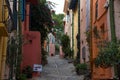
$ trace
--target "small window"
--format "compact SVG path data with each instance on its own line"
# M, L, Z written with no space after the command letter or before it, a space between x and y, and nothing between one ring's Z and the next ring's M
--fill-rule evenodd
M95 38L97 39L101 39L100 38L99 32L96 25L93 29L93 33Z
M29 43L32 44L32 40L29 40Z
M83 8L80 10L83 11Z
M97 19L98 15L98 0L97 0L95 6L95 21Z
M105 39L105 28L103 23L100 27L100 30L102 39Z
M85 63L86 60L86 48L84 46L82 49L82 58Z
M104 24L102 24L101 28L100 26L101 32L101 33L105 33L105 31Z

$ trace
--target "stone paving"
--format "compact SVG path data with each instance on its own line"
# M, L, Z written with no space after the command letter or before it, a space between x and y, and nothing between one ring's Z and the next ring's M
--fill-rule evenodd
M68 61L64 59L59 58L59 55L55 55L57 56L51 56L53 57L49 56L48 59L48 64L47 65L43 67L43 70L41 74L41 77L32 79L33 80L83 80L83 76L80 76L76 75L76 73L74 67L72 63L68 63Z

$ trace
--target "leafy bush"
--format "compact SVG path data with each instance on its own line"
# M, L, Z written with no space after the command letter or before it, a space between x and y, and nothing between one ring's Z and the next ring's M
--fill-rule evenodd
M68 53L69 58L73 58L74 54L74 53L73 49L70 49L69 55Z
M78 69L87 70L87 64L83 63L79 64L78 64L75 66L77 70Z
M88 72L87 65L88 64L83 63L81 64L76 64L75 69L76 69L76 73L79 75L82 75L87 73Z
M48 63L47 58L47 53L48 55L47 51L46 51L42 49L42 64L43 66L47 64Z
M99 53L97 57L96 59L95 57L95 63L96 67L100 67L105 68L110 67L119 63L120 59L119 59L118 55L120 55L118 52L118 45L117 44L112 42L107 42L109 43L106 43L104 47L99 48Z
M22 74L25 74L27 78L32 78L32 74L33 70L31 66L27 65L29 66L27 66L22 70Z
M68 36L64 34L61 39L61 41L62 49L65 54L64 58L65 57L68 57L71 52L69 51L71 50L70 47L70 41L69 36Z
M59 52L59 45L56 44L55 46L55 50Z
M27 78L25 74L20 74L20 76L19 80L27 80Z

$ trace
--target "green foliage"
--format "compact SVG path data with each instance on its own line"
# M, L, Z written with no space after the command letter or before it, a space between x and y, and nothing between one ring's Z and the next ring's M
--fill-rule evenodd
M27 78L25 74L20 74L19 80L27 80Z
M68 48L70 45L70 41L69 36L64 34L61 38L61 43L63 48Z
M70 41L69 36L68 36L64 34L61 38L62 49L65 54L65 57L68 57L71 52L69 51L71 50L70 47Z
M59 52L59 45L56 44L55 46L55 50Z
M97 58L95 59L95 63L96 67L100 67L105 68L110 67L116 65L120 63L120 57L119 48L119 44L117 43L111 42L107 42L109 43L106 43L104 47L99 48L99 52Z
M40 2L40 4L45 4L46 2L46 0L39 0Z
M18 78L20 73L20 67L22 58L21 53L21 47L22 43L21 42L21 38L20 40L21 36L19 35L18 37L16 34L16 30L14 30L10 33L15 35L11 36L13 37L9 37L7 48L7 52L6 61L7 65L9 65L10 73L11 73L9 79L12 79L13 78L13 74L17 75L16 76L16 78ZM16 69L13 68L16 67Z
M76 68L76 72L78 75L82 75L87 73L88 72L87 65L88 64L83 63L79 64L81 63L77 64L76 63L75 70Z
M68 53L69 58L73 58L74 54L74 50L70 48L69 49L69 55Z
M64 14L53 14L52 17L56 28L62 28L63 30L63 22Z
M54 31L56 34L56 39L59 40L60 40L61 37L63 33L64 28L63 30L64 26L63 28L63 22L64 14L52 14L52 16L54 23L54 28L53 26Z
M44 42L44 40L46 40L48 32L52 27L53 25L51 14L51 12L49 8L48 7L47 5L46 7L46 0L41 0L39 5L31 5L31 25L30 30L35 31L39 31L41 34L41 39L42 53L42 63L44 66L47 62L47 58L46 60L47 56L46 58L46 53L43 48Z
M46 39L48 32L48 30L52 28L53 22L52 24L52 19L51 15L50 10L47 6L44 5L46 4L40 4L38 5L31 5L31 25L30 30L35 31L39 31L41 34L41 39L42 43L41 41L42 45L43 45L45 39Z
M32 78L32 74L33 70L31 66L27 65L29 66L24 67L23 71L22 69L22 74L25 74L27 78Z
M43 65L47 64L47 54L48 54L43 48L42 53L42 65L45 66Z
M87 70L87 64L85 63L80 63L82 64L78 64L74 67L78 70L78 69Z

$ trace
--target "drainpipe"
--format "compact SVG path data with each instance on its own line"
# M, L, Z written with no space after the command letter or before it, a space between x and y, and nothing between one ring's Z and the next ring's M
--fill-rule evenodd
M13 3L13 16L14 14L13 18L14 24L14 29L17 29L17 0L14 0Z
M111 41L115 43L117 42L116 33L115 28L115 24L114 11L114 0L110 0L109 4L110 8L110 21L111 35ZM115 66L114 65L115 76L116 74L119 79L120 80L120 63Z
M80 0L78 0L78 33L77 37L78 35L77 41L78 47L79 45L78 49L77 56L79 60L80 63L80 49L81 49L80 45L81 47L80 42Z
M18 46L17 60L17 70L18 76L20 74L20 70L21 60L20 61L21 57L19 56L22 56L22 32L21 27L22 29L21 24L21 18L22 20L21 15L18 15L18 30L17 28L18 32L18 44L19 48ZM20 1L22 0L19 0L18 9L18 14L20 14L20 10L21 6Z
M93 75L93 59L92 46L92 23L93 17L92 19L93 15L92 17L93 10L92 5L93 7L93 0L90 0L90 45L89 49L90 53L90 65L91 73L91 77L93 77L92 73Z
M21 17L21 10L20 12L21 8L21 3L22 5L21 0L18 0L19 4L18 2L18 20L17 18L18 22L17 25L17 29L18 43L18 47L17 52L16 56L17 54L16 59L16 65L17 63L16 68L16 72L17 70L16 75L16 80L17 80L18 76L19 78L20 70L21 63L22 49L22 36L21 23L22 18Z
M114 13L114 0L110 0L109 4L110 8L110 22L111 34L111 40L114 42L116 42L116 35L115 30L115 26Z

